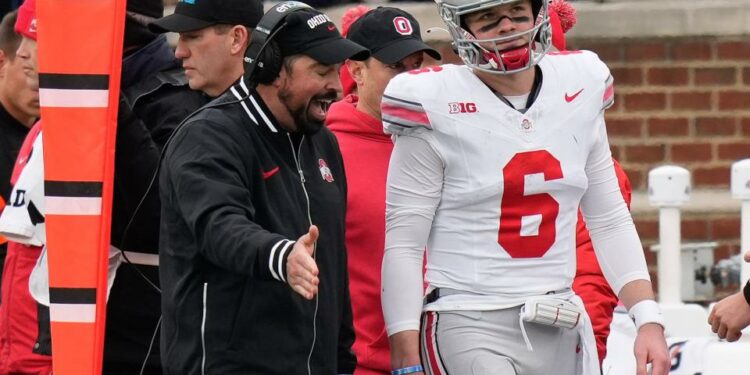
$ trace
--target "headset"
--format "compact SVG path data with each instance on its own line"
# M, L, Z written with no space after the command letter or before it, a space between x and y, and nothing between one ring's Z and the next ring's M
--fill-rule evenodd
M314 8L304 3L296 1L287 1L276 5L266 12L252 32L250 42L243 58L244 66L244 78L251 93L258 84L269 84L277 78L283 65L283 56L280 47L272 38L289 24L285 19L290 14L296 11ZM250 93L236 100L213 103L209 103L198 109L181 121L169 137L162 148L156 170L151 177L146 191L138 203L125 228L121 237L121 244L125 244L129 230L147 197L155 185L165 154L175 136L182 131L189 120L204 110L237 103L246 100ZM307 360L307 372L311 375L311 359L317 339L317 328L316 324L319 304L319 295L316 294L314 315L312 323L313 329L313 337ZM124 259L155 291L161 294L161 289L144 274L128 259L123 250L120 251ZM144 371L162 321L161 316L155 328L150 344L142 365L140 373L142 375Z
M250 42L243 59L245 66L244 78L250 92L258 84L270 84L278 77L282 69L284 56L278 43L272 39L289 24L286 19L290 14L301 10L314 9L310 5L296 1L286 1L273 6L262 18L251 34ZM319 294L315 295L315 307L312 321L313 335L306 363L308 375L311 375L311 361L317 339L317 327L316 323L319 306Z
M244 56L245 70L244 76L249 87L254 87L258 84L269 84L277 78L283 65L283 57L278 43L273 40L276 34L289 24L285 18L297 10L315 9L304 3L296 1L287 1L276 5L266 12L251 34L250 43Z

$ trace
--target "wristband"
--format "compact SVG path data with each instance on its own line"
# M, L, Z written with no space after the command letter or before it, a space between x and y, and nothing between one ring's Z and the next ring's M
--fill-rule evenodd
M418 372L422 372L424 371L423 366L421 364L413 366L396 369L391 371L391 375L401 375L410 374Z
M658 304L653 300L647 299L639 302L632 306L628 312L630 317L634 322L636 326L636 330L640 329L641 326L648 323L655 323L660 325L663 327L665 326L663 317Z
M748 280L743 289L744 299L745 297L745 299L749 306L750 304L750 280Z

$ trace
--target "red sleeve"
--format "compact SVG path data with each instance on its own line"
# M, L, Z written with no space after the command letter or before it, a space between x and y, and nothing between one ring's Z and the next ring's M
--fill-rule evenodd
M573 289L583 300L586 310L591 319L596 339L600 363L606 355L606 341L610 331L609 327L612 320L613 311L618 302L618 298L612 290L603 275L595 254L588 231L586 228L579 209L576 238L577 270L573 285ZM626 174L617 161L613 159L615 170L623 197L629 209L631 200L632 188Z
M0 196L0 214L2 213L6 205L6 203L2 196ZM6 243L8 241L2 236L0 236L0 245L2 245Z
M21 172L28 161L35 141L42 129L41 121L37 121L27 134L23 142L14 166L11 178L11 185L15 185L16 182Z

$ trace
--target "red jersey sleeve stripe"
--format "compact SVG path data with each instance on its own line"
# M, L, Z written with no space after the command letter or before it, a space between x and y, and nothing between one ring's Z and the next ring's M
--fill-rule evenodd
M429 120L427 115L424 111L420 111L387 103L383 103L382 108L383 116L402 124L407 124L412 123L422 125L429 128L430 126Z

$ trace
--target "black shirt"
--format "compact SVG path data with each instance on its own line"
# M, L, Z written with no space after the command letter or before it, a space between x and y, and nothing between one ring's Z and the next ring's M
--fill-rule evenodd
M0 103L0 194L7 204L11 190L10 180L13 168L17 157L24 140L30 129L10 115L10 114Z

